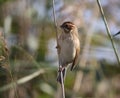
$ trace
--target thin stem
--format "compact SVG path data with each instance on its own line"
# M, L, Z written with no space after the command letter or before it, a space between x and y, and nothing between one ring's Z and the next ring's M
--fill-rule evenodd
M117 53L117 51L114 44L112 37L110 33L110 32L107 22L106 18L104 14L104 12L102 8L101 4L99 0L97 0L97 3L99 7L100 12L102 16L102 18L104 22L107 32L108 36L110 40L115 54L119 65L120 65L120 62L119 57Z
M61 78L61 82L62 94L62 98L65 98L65 92L64 87L63 74L61 70L60 72Z
M33 79L41 74L45 73L46 72L45 69L40 69L35 72L27 76L23 77L20 79L16 81L12 81L11 83L4 86L0 88L0 92L10 89L12 86L13 88L13 84L15 89L17 85L20 85L25 83ZM10 73L11 73L11 72L10 71Z
M55 12L55 8L54 4L55 6L54 0L53 1L53 14L55 27L56 32L56 36L57 46L58 46L58 35L57 24ZM63 79L62 70L60 73L61 77L61 81L62 81L61 85L62 91L62 98L66 98L65 97L64 84ZM60 67L60 61L59 63L59 69ZM59 52L58 54L58 59L59 57ZM56 48L58 49L60 47Z
M53 14L54 20L55 26L54 24L56 32L56 36L57 46L58 44L58 35L57 24L55 12L55 8L54 4L55 6L54 0L53 1Z

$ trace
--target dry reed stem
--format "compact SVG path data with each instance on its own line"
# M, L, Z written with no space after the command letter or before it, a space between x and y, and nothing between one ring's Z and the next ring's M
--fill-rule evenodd
M58 35L57 24L55 12L55 1L53 0L53 7L52 5L53 9L53 15L55 27L56 33L56 37L57 45L58 47ZM61 78L62 84L61 82L62 94L62 98L65 98L64 83L63 78L62 71L60 71ZM58 61L59 59L59 54L57 50L58 56ZM59 63L59 69L60 67L60 61ZM57 47L57 49L58 49L58 48Z

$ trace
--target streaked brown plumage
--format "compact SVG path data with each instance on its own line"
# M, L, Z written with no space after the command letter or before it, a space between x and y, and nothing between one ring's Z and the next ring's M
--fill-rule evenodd
M60 66L63 67L59 70L62 70L63 77L64 77L66 72L66 68L70 63L71 65L71 71L72 71L74 67L77 63L79 55L80 49L80 43L79 39L78 30L76 26L71 22L65 22L60 26L62 30L62 32L60 36L59 35L57 50L58 48L59 58ZM60 71L58 74L57 80L60 84L61 82Z

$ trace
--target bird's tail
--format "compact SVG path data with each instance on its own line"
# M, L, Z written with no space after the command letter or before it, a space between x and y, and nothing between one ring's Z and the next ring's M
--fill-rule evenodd
M61 76L61 72L59 70L57 78L57 83L58 81L61 85L62 81ZM66 71L65 67L62 71L62 76L63 74L62 78L63 76L63 82L65 77Z

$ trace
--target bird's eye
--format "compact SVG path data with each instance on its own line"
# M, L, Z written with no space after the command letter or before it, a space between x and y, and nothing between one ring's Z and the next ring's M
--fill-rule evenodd
M63 26L66 28L68 28L68 25Z

